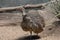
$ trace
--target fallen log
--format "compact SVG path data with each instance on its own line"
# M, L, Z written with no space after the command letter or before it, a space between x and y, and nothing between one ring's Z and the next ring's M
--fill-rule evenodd
M0 13L5 12L12 11L16 11L17 9L21 9L22 7L23 6L18 6L16 7L8 7L0 8Z
M0 8L0 13L3 12L14 11L19 10L17 11L22 11L23 6L25 9L37 8L40 8L44 6L40 4L38 5L39 4L35 5L27 5L14 7L8 7Z
M8 7L0 8L0 13L5 12L12 11L16 11L17 10L22 11L23 6L25 9L37 8L40 8L44 5L40 4L35 4L37 5L28 5L20 6L12 7Z

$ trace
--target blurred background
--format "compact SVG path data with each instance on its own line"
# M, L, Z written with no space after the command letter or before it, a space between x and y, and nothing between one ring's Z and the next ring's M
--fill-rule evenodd
M0 7L5 7L12 6L16 6L28 4L35 4L44 3L49 1L51 0L0 0Z

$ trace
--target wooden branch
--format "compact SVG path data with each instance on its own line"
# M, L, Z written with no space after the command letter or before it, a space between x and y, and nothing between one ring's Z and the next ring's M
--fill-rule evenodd
M45 3L43 4L38 4L32 5L34 4L28 4L24 6L25 9L36 8L40 8L45 6L47 4Z
M0 8L0 13L3 12L8 11L6 12L11 11L16 11L18 9L22 9L22 6L19 6L15 7L10 7Z

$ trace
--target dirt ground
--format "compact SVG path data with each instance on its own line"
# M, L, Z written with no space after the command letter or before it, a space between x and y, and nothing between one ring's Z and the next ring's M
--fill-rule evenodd
M29 32L24 32L21 28L20 26L3 26L1 27L0 25L0 40L28 40L28 39L24 39L26 36L28 38L29 34L30 36ZM39 34L39 37L42 37L38 39L33 39L36 40L60 40L60 31L59 30L55 30L55 32L51 33L52 32L48 33L47 32L49 31L45 31L45 33ZM59 27L58 29L60 29ZM32 40L32 39L31 38L31 40Z

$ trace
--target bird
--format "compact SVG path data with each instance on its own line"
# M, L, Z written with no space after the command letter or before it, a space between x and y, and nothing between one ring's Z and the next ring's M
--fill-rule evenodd
M31 10L27 13L23 7L22 12L22 17L21 28L24 30L22 31L27 31L25 32L29 31L31 36L33 31L35 33L37 34L37 35L43 31L45 29L43 29L45 26L45 22L43 17L35 10Z

